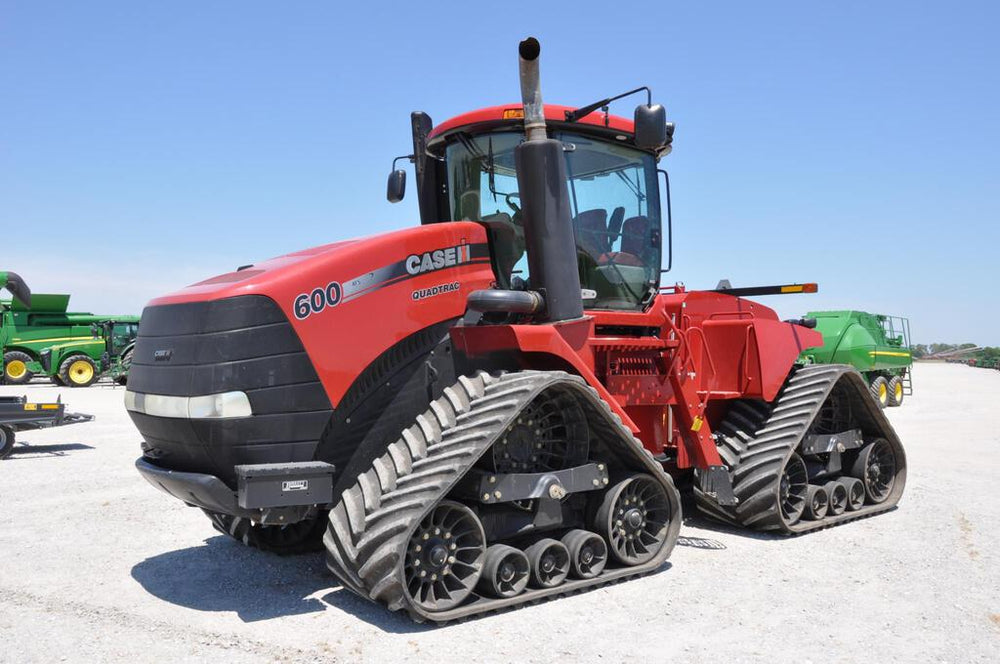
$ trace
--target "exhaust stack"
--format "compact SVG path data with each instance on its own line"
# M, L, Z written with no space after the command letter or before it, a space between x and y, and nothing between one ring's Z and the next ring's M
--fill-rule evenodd
M543 322L555 322L583 317L583 308L568 190L568 182L562 143L547 137L539 74L540 43L530 36L519 44L519 68L526 140L514 150L528 260L530 286L542 295L546 307L539 319Z

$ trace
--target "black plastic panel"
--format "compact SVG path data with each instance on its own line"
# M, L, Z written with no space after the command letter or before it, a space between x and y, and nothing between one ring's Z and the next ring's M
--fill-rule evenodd
M142 393L185 397L243 390L249 397L253 416L242 418L189 420L129 413L144 438L144 455L165 468L216 475L232 486L235 480L234 466L242 464L310 461L333 410L311 362L289 321L271 299L261 296L244 296L216 301L147 307L144 312L129 377L129 390Z

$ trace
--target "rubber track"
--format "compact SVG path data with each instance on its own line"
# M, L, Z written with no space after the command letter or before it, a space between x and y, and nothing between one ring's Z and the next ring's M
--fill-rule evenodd
M230 537L248 547L283 556L317 552L322 550L322 516L314 520L315 527L299 533L301 537L295 540L277 541L268 535L268 529L278 529L282 526L266 526L254 523L248 518L213 512L205 509L201 510L208 516L214 528L219 532Z
M415 621L445 622L594 587L656 570L667 559L676 541L681 521L679 496L672 481L608 407L582 379L557 371L529 371L493 376L482 372L473 377L463 376L424 412L344 494L330 513L325 540L328 567L347 588L392 610L406 610ZM489 599L478 597L458 608L431 613L412 603L405 589L401 563L414 528L488 449L507 426L540 392L554 387L571 388L596 417L588 417L594 437L634 459L633 466L658 478L674 501L674 515L663 549L645 565L610 570L595 579L569 581L552 589L530 589L511 599Z
M888 511L897 504L905 484L906 466L904 453L898 438L876 402L868 398L867 386L859 373L845 365L813 365L795 370L771 407L763 402L742 401L736 403L718 429L719 453L731 471L733 489L738 501L735 507L721 506L711 497L700 491L696 482L694 492L698 509L709 517L738 526L767 531L780 531L787 534L802 534ZM781 471L789 455L797 449L819 409L839 380L852 381L862 396L868 417L880 430L880 434L896 448L898 471L892 493L885 502L814 521L802 519L789 527L782 521L778 499L778 486Z

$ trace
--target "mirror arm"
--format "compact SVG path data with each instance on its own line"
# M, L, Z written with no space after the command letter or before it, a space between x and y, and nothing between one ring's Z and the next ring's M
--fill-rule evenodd
M407 159L411 163L415 163L415 154L411 154L397 157L393 160L392 165L392 170L396 170L396 165L399 160L403 159Z
M613 97L608 98L580 108L574 111L567 111L565 115L565 121L570 123L575 122L602 107L606 106L612 102L623 98L644 90L647 92L647 107L652 105L650 88L646 86L645 85Z

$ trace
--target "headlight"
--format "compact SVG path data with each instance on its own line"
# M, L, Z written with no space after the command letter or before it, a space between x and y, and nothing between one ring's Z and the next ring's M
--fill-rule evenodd
M218 394L189 397L184 397L139 393L126 390L124 401L127 410L152 416L191 419L213 419L247 417L253 415L248 397L244 392L235 391Z

